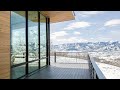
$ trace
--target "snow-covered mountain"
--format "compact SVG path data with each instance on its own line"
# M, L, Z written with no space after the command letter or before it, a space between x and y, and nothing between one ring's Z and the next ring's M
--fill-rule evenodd
M56 45L51 45L51 50L54 51L88 51L86 52L90 51L88 52L99 51L119 51L120 49L120 42L118 41L112 42L108 41L110 42L93 42L79 43L71 43Z

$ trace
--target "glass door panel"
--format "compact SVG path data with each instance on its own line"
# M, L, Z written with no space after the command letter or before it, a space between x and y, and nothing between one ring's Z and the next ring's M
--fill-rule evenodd
M26 57L25 59L26 55L25 55L26 53L26 38L25 34L26 36L25 31L26 33L25 29L26 31L25 27L26 21L25 15L25 11L11 11L11 24L10 22L11 26L11 64L12 66L22 63L26 62ZM23 66L20 67L12 68L12 78L15 78L25 75L25 67Z
M38 52L39 48L38 43L38 11L28 11L28 56L29 60L28 58L29 61L37 60L38 58ZM31 71L38 69L38 63L37 63L31 62L33 63L29 63L28 67L29 65L29 72L33 72Z
M41 67L45 66L46 65L46 49L47 51L46 46L46 19L41 13L40 16L40 51L41 63ZM45 58L44 61L44 65L43 62L42 58L43 58Z

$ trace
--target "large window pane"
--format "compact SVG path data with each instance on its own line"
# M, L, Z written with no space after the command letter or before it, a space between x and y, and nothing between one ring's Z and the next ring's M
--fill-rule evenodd
M11 12L11 61L12 65L17 64L24 62L25 62L25 57L26 50L25 46L26 48L25 44L26 46L25 35L25 12L23 11L18 11L14 12Z
M29 49L29 61L33 60L38 59L38 12L36 11L29 11L28 14L28 27L29 25L28 30L28 35Z
M39 38L38 33L38 11L28 11L28 41L26 41L26 18L25 11L12 11L11 14L11 65L19 64L25 62L26 62L26 42L28 42L28 61L31 61L39 59L39 55L40 53L40 58L44 58L45 59L41 59L41 67L45 66L46 64L46 49L47 51L46 46L46 18L42 15L40 13L40 52L39 54L38 36ZM20 66L12 68L12 78L18 78L24 75L25 75L26 65L27 64ZM38 69L38 62L40 61L34 61L36 62L29 63L28 68L29 72L30 72L34 71Z
M45 58L46 56L46 19L41 13L40 16L40 56L41 58ZM46 63L46 58L44 61L45 65ZM40 62L42 63L42 61ZM43 64L41 64L41 65L42 65Z
M40 54L41 58L46 57L46 19L42 14L40 17Z
M24 75L25 75L25 65L21 65L23 66L14 67L12 70L12 79L15 79L20 77Z
M25 29L26 31L25 26L25 20L26 22L25 15L25 11L12 11L11 14L11 65L19 64L24 62L26 61L25 56L26 58L26 42L25 39L26 41L25 31L26 33ZM18 78L24 75L25 75L25 65L21 66L20 66L13 68L12 69L12 78Z
M38 47L39 49L38 44L38 12L36 11L29 11L28 14L28 52L29 56L28 54L29 60L30 61L38 59ZM29 72L33 71L33 67L35 70L36 69L38 69L38 63L33 63L37 65L31 65L30 63L29 66ZM37 66L35 68L34 68L34 66Z
M40 64L41 67L46 66L46 59L42 59L41 62L41 66Z
M36 62L29 63L29 72L32 72L38 69L38 61L34 61Z

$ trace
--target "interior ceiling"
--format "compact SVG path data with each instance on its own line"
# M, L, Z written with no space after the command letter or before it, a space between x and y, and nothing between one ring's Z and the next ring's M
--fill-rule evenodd
M73 11L39 11L41 12L42 15L40 17L41 17L40 20L41 18L41 22L45 22L45 21L44 17L45 16L48 17L50 17L50 22L53 23L61 22L65 21L74 20L75 18L72 12ZM29 15L29 19L34 22L37 22L38 20L36 16L37 12L36 11L32 11L28 13ZM20 15L24 16L24 13L19 11L13 11L16 13ZM45 15L43 17L42 14L43 15Z

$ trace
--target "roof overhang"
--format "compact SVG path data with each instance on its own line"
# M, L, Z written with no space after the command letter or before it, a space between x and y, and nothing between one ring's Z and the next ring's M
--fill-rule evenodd
M75 18L72 11L40 11L43 15L50 18L50 22L53 23L61 22L65 21L74 20Z
M40 11L41 14L45 16L50 18L50 23L54 23L66 21L73 20L75 19L74 15L72 11ZM35 12L37 11L33 11L29 13L29 17L32 17L28 19L31 19L31 21L35 22L39 21L34 17L36 17ZM16 13L22 16L24 16L24 13L19 11L13 11ZM42 21L42 20L41 19L41 21Z
M41 15L40 13L40 21L41 23L45 23L46 21L45 17L49 17L50 19L50 23L64 22L65 21L74 20L75 18L72 11L40 11ZM16 29L24 27L25 23L24 21L25 13L26 12L18 11L14 11L13 15L15 16L11 17L11 19L12 21L14 18L14 22L10 23L13 25L14 29ZM37 11L32 11L28 13L28 16L29 24L31 27L35 25L37 25L33 22L38 22L38 18L36 16L38 15ZM19 18L21 19L16 18L20 16L24 16Z

